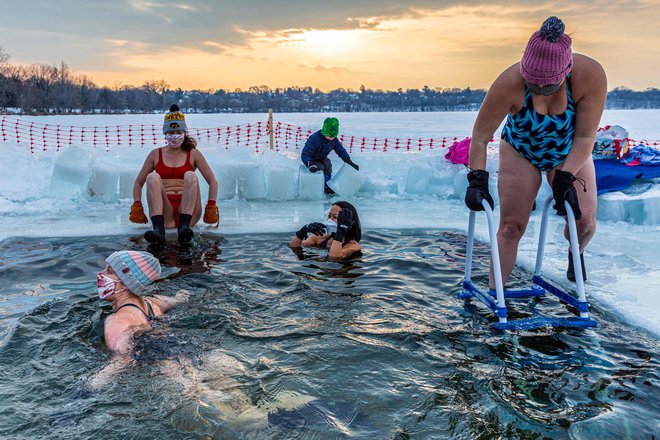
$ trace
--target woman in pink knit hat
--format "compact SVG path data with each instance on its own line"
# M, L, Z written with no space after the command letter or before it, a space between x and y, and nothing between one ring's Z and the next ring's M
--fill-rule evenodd
M507 118L501 137L499 152L498 188L500 203L500 222L497 237L500 253L502 279L506 281L515 264L519 240L524 234L544 172L552 188L558 214L565 215L564 201L568 202L575 214L581 254L597 229L595 218L597 199L594 165L591 155L597 130L606 100L607 86L605 71L598 62L584 55L572 53L571 39L564 31L565 27L561 20L554 16L545 20L540 29L531 36L521 59L501 73L490 88L477 117L473 130L469 156L470 168L465 204L472 210L484 210L480 201L485 200L493 207L493 202L488 185L489 174L486 170L486 146L503 119ZM570 251L567 279L576 280ZM491 272L489 287L495 288L494 279ZM568 240L567 226L564 233ZM582 275L586 281L586 271Z
M161 295L141 296L146 290L148 285L161 277L161 267L157 259L151 254L147 252L129 251L118 251L110 255L106 260L106 268L98 274L97 283L99 299L112 302L114 313L105 320L104 329L104 340L109 349L118 354L128 354L132 350L133 336L138 332L151 329L150 322L174 306L185 301L188 296L181 292L174 297L168 297Z

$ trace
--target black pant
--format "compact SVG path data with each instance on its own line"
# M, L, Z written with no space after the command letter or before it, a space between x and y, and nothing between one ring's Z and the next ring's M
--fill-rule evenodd
M332 173L332 164L329 158L325 157L322 161L308 161L305 165L309 169L315 166L318 171L322 171L324 175L325 182L329 181L331 177Z

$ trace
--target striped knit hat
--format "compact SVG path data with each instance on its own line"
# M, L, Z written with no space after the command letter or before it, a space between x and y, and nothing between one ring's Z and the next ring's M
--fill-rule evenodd
M125 286L134 294L142 294L146 287L161 276L161 267L158 259L148 252L130 251L121 250L113 253L106 259L106 263L111 267Z

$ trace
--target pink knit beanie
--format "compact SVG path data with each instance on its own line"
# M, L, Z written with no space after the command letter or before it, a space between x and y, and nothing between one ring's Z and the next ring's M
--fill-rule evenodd
M520 64L520 70L524 79L531 84L544 85L556 84L562 81L571 70L573 65L571 45L572 41L570 37L564 33L565 26L559 18L552 16L545 20L540 29L533 34L528 42Z

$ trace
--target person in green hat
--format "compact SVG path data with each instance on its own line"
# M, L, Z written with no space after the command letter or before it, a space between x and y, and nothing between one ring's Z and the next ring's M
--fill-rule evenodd
M329 117L324 120L322 129L312 134L307 140L301 154L301 159L303 163L312 173L323 171L325 182L325 192L329 194L333 194L332 189L328 187L327 182L331 179L332 173L332 164L328 156L332 150L347 164L359 171L359 166L352 161L348 153L337 138L339 131L339 122L337 118L333 117Z

